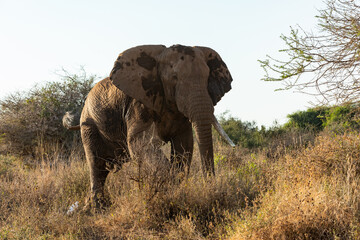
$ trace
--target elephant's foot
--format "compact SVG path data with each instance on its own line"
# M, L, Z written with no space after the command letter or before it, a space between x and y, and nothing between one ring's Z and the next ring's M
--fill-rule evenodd
M110 199L106 197L105 198L103 194L91 194L91 196L90 196L86 199L85 204L82 210L84 213L89 215L102 212L109 208L111 204Z

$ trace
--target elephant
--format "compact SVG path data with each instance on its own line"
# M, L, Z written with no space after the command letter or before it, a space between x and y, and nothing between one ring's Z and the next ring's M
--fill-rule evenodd
M174 164L181 171L189 170L193 152L193 128L199 148L204 176L215 175L213 154L212 125L226 139L233 144L217 121L214 115L214 107L217 103L231 88L232 77L226 65L217 52L208 47L175 45L168 47L161 45L143 45L128 49L119 55L109 76L96 84L89 93L82 110L79 125L71 125L72 115L68 113L63 117L63 126L73 130L80 129L87 162L90 169L90 201L95 204L96 208L100 207L103 194L105 181L109 172L108 166L114 159L129 156L133 159L136 155L136 143L146 135L155 136L158 141L171 142L171 155L170 164Z

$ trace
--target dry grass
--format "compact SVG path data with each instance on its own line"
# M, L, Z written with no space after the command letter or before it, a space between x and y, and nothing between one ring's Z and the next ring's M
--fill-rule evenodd
M224 237L227 233L229 224L235 216L251 202L260 190L255 181L259 178L259 173L251 170L240 163L242 157L230 148L219 148L216 157L217 176L213 178L204 179L199 168L199 158L195 156L193 167L188 178L181 181L169 174L161 163L149 157L147 153L142 156L140 169L137 161L125 164L122 170L110 174L106 184L107 192L112 204L106 211L90 215L78 210L67 215L70 206L79 201L79 210L83 207L88 193L89 185L88 170L81 151L73 151L69 158L65 158L66 154L62 154L58 147L53 147L53 155L43 154L40 163L13 156L0 156L0 239L183 239L199 239ZM237 167L233 168L237 162Z
M75 161L70 163L56 162L60 159L54 159L50 162L44 162L37 164L25 162L18 158L9 156L0 156L0 213L1 218L0 231L0 239L35 239L41 237L45 238L50 237L61 236L70 237L80 223L74 219L69 221L69 217L66 214L69 205L74 202L83 199L85 193L88 188L88 174L83 163L79 161Z
M67 215L70 206L78 201L80 210L83 206L89 190L88 170L81 150L73 151L68 159L56 146L52 155L43 154L40 163L12 156L0 156L0 239L359 239L360 235L360 137L356 134L347 134L339 136L325 135L318 137L313 145L306 148L289 150L277 159L268 157L267 152L252 152L239 148L233 149L216 143L215 153L216 177L204 179L201 173L198 152L195 155L189 177L181 181L171 175L157 159L152 158L145 152L141 158L141 165L136 161L125 164L122 170L110 174L106 184L107 193L111 201L111 206L105 211L89 215L79 210Z
M277 176L269 190L264 193L257 203L255 207L247 209L234 225L236 226L231 239L359 239L360 226L359 222L360 184L360 137L356 134L346 134L341 136L319 136L314 146L298 151L295 156L289 154L285 156L276 163Z

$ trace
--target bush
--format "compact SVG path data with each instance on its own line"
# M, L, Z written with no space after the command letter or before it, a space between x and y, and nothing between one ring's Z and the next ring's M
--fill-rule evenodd
M359 103L353 103L339 106L311 108L305 111L298 111L288 115L288 122L281 126L276 124L268 128L262 126L259 128L254 121L252 122L242 121L239 119L228 115L228 112L222 113L219 118L220 123L226 132L236 145L250 149L267 149L271 156L280 149L284 150L289 149L296 149L300 147L305 146L313 142L316 136L323 131L341 133L360 129L359 117L360 113ZM219 137L214 131L214 135Z
M265 128L263 125L260 130L259 130L254 121L250 122L246 121L242 121L239 119L231 116L227 117L227 112L220 115L219 122L225 131L235 144L248 148L254 148L262 146L264 143L264 136Z
M278 155L280 150L280 149L285 150L289 148L293 149L305 145L314 140L315 136L313 128L308 124L299 125L291 119L287 124L281 126L276 123L271 127L267 128L264 126L258 127L254 121L252 122L242 121L231 116L227 117L227 111L220 116L219 121L225 131L233 141L236 144L242 147L252 150L258 150L265 149L268 153L268 157ZM295 119L301 119L296 116L305 115L301 112L290 115ZM220 139L219 135L214 132L214 135ZM307 127L301 127L303 126L309 126Z
M87 76L83 69L80 74L70 74L67 72L61 76L61 81L51 82L41 85L35 85L32 89L27 92L17 92L6 97L0 101L0 135L3 144L6 144L7 150L23 154L35 154L41 150L46 145L56 142L66 146L70 144L73 140L74 133L66 130L62 126L62 118L66 110L81 111L86 97L93 85L96 77L93 75Z
M286 129L294 128L319 132L323 130L335 132L342 132L349 130L354 130L359 129L359 103L350 103L337 106L325 107L311 108L305 111L299 111L288 115L289 120L284 126L285 130Z
M360 128L359 121L359 105L357 104L344 104L346 105L336 106L329 109L326 115L326 121L324 122L324 126L326 130L339 133L342 133L349 130L357 130Z
M298 128L302 129L313 130L317 132L323 130L324 126L324 117L327 112L329 108L325 107L322 107L318 108L311 108L305 111L299 111L288 115L289 121L283 126L286 128Z

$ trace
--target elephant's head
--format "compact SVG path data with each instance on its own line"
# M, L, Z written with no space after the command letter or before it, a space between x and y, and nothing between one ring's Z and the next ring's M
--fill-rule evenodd
M110 77L114 85L130 96L140 101L147 107L160 114L170 110L180 112L189 119L193 126L198 143L202 162L203 170L205 174L214 173L213 151L211 125L216 121L214 114L214 106L231 87L232 78L225 64L219 55L214 50L204 47L190 47L179 45L175 45L168 48L162 45L145 45L132 48L121 53L116 61Z

